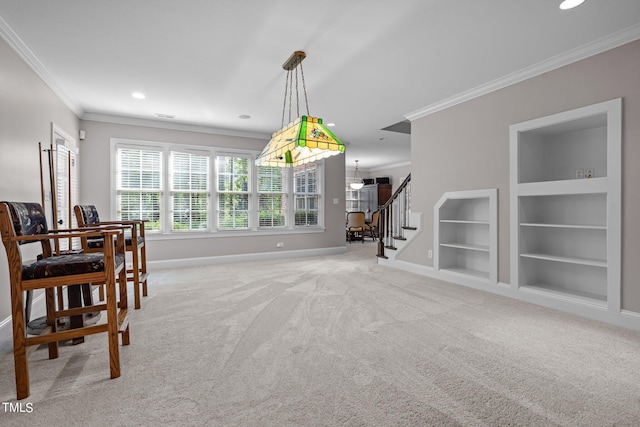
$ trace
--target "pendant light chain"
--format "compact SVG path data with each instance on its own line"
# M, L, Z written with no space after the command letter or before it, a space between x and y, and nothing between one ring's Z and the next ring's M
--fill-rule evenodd
M283 106L282 115L282 122L281 127L284 127L285 121L284 122L285 117L286 103L287 100L288 86L289 75L290 71L287 71L287 73L285 83L285 90Z
M293 82L293 75L292 73L288 73L289 75L289 113L288 122L291 122L292 102L292 98L293 90L292 86Z
M299 66L301 72L303 89L304 93L305 103L306 105L307 115L310 116L309 109L308 99L307 96L306 87L303 70L302 63L300 63Z
M299 98L298 79L298 67L296 67L295 70L296 91L296 108L297 106L296 113L296 117L300 117Z
M287 100L287 96L289 96L289 109L288 122L290 123L292 119L293 83L294 76L292 71L294 69L287 69L285 84L285 91L282 115L282 122L281 126L284 127L285 123L285 115ZM300 117L300 105L299 88L298 69L299 67L302 83L307 116L310 116L308 98L307 94L303 68L301 63L295 66L295 82L296 104L296 111L297 117Z

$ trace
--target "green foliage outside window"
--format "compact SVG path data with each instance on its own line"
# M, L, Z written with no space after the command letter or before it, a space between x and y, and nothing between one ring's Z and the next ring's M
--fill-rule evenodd
M218 167L218 228L223 229L249 228L249 170L250 166L248 157L219 156L217 161Z

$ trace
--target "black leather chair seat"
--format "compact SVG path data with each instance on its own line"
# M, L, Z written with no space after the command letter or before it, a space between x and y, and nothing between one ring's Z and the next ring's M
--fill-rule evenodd
M104 253L82 253L80 254L74 254L55 256L39 260L31 264L24 265L22 271L22 276L23 280L29 280L49 277L68 276L66 275L93 273L104 271ZM116 254L115 258L116 268L125 263L125 256L121 254Z

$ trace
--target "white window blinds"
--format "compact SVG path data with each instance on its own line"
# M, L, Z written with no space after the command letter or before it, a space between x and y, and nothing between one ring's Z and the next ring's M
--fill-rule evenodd
M286 198L287 191L286 184L286 169L278 167L266 166L258 166L258 203L259 205L258 226L262 228L273 227L284 227L286 224L286 213L287 209Z
M152 150L121 148L117 149L117 216L123 220L144 219L149 221L144 228L151 231L160 229L160 210L162 194L162 152Z
M208 215L210 194L209 189L210 175L209 156L173 151L170 156L171 192L172 230L204 230L209 228Z

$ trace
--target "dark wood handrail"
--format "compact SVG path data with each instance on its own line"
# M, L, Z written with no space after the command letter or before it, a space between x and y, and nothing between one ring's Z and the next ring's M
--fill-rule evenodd
M402 183L384 205L381 206L379 210L383 210L387 208L395 199L397 199L400 194L406 187L411 180L411 173L408 174L408 175Z
M409 174L385 204L379 207L380 213L378 217L378 224L377 224L379 233L378 250L377 256L385 258L384 252L385 246L384 242L385 234L392 239L392 233L391 226L393 223L393 203L405 190L411 179L411 174Z

